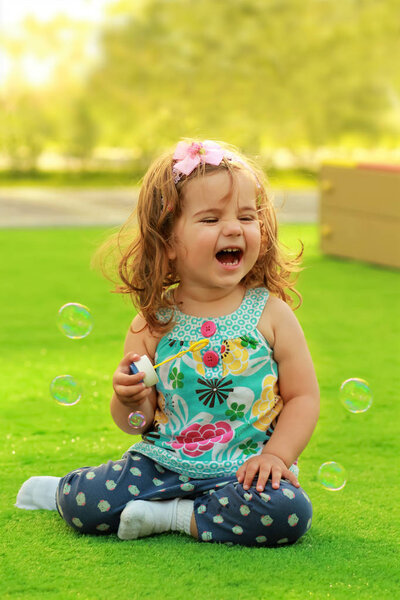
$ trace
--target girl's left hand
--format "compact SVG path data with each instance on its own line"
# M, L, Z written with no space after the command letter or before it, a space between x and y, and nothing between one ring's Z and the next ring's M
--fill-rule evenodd
M279 488L281 478L287 479L296 487L301 487L295 475L288 469L283 461L279 457L272 454L263 453L247 460L236 472L237 480L242 483L245 490L248 490L253 483L254 479L258 472L258 478L256 486L257 491L263 491L270 476L272 480L272 486L275 490Z

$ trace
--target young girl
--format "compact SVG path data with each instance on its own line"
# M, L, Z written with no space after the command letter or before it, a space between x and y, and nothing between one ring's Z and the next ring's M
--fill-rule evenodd
M62 478L34 476L24 483L16 499L18 508L58 510L63 519L78 532L101 534L117 533L124 541L169 531L182 531L201 541L258 546L272 546L296 542L311 526L312 503L297 481L297 460L312 435L319 414L319 392L312 361L300 326L291 309L289 291L295 291L291 276L298 268L298 261L285 258L278 246L276 217L265 188L262 172L232 148L215 142L182 142L152 165L144 179L137 206L138 234L124 252L119 264L120 292L130 293L140 311L126 333L124 357L114 373L111 413L116 424L124 433L143 436L120 459L95 467L80 468ZM187 352L158 368L159 383L147 389L143 382L144 372L131 374L130 365L146 354L155 365L204 339L209 341L204 348ZM127 417L138 410L147 418L144 427L132 428Z

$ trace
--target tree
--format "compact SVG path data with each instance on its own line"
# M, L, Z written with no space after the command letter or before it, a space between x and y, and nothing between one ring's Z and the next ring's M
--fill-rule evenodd
M354 136L364 143L375 142L384 133L385 117L389 107L388 88L398 90L398 76L390 58L399 48L397 28L391 15L397 14L399 0L377 3L371 0L278 0L168 0L148 0L133 8L130 3L122 2L114 8L114 14L102 35L103 59L90 81L92 97L99 99L96 108L98 116L108 114L107 122L103 119L102 134L113 144L140 145L146 151L188 134L228 138L249 151L257 152L265 146L279 145L293 147L341 142L345 136Z

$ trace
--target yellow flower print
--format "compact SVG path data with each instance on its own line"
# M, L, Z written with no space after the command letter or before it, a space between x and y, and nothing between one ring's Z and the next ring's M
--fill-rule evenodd
M251 410L252 417L258 417L257 421L252 425L256 428L262 431L266 431L271 423L281 411L283 406L283 402L281 398L278 394L277 377L274 375L268 375L263 379L261 398L254 403Z
M224 341L221 348L221 354L223 366L223 376L230 374L238 375L243 372L248 368L249 356L248 350L242 345L242 341L239 337L238 339Z
M195 350L189 354L191 355L191 356L195 364L195 369L198 374L204 377L205 375L205 369L204 364L202 358L202 354L200 350ZM190 345L195 342L190 341Z
M158 405L155 412L154 420L156 424L165 424L168 422L168 418L164 411L165 409L165 399L162 393L158 391L158 398L157 403Z

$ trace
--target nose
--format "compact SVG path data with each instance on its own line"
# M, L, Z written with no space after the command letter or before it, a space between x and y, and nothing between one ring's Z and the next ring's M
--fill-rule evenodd
M242 226L241 222L238 219L234 218L233 219L229 219L224 221L223 228L223 234L227 236L239 236L243 234Z

